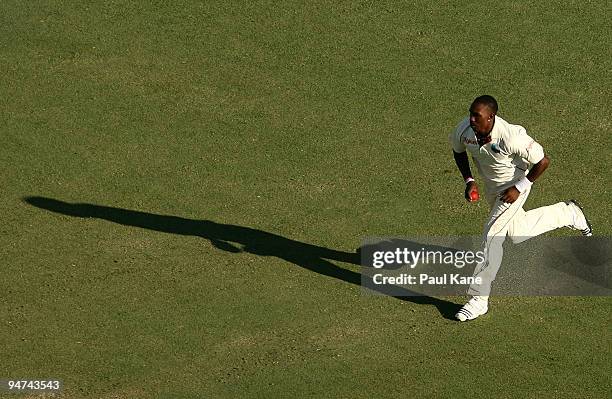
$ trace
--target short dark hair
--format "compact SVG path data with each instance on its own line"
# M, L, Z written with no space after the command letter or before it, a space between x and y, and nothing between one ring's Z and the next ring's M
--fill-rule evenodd
M493 113L497 114L498 108L498 104L494 97L493 97L489 95L483 95L478 97L473 101L472 105L481 104L486 105Z

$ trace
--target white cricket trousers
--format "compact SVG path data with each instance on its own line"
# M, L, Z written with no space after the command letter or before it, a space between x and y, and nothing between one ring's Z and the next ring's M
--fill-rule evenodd
M492 284L501 265L503 254L503 244L507 235L511 238L512 242L516 244L523 242L530 238L555 229L573 224L573 210L564 202L527 211L522 208L530 193L529 187L511 204L502 202L499 198L499 194L487 196L491 210L487 222L485 223L481 249L484 251L484 261L476 265L473 277L480 277L481 284L471 284L468 290L468 295L476 295L489 296Z

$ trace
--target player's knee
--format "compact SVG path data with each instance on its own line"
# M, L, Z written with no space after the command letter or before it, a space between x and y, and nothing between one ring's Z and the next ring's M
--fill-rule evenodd
M504 235L490 236L487 239L487 246L490 251L494 251L492 250L498 251L503 250L503 244L505 240L506 236L505 233Z

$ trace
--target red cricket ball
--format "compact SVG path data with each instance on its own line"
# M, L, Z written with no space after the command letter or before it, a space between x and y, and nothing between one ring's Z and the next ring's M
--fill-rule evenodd
M477 201L479 199L479 195L478 191L471 191L470 194L470 200L473 201Z

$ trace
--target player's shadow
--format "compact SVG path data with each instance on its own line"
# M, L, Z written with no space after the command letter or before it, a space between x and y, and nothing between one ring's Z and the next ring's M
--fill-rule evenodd
M233 253L245 252L262 256L273 256L322 275L335 278L356 285L361 285L361 274L335 265L331 260L360 265L360 256L358 252L346 252L327 248L290 239L271 233L252 228L203 220L188 219L175 216L163 215L85 203L70 203L50 198L33 196L22 199L27 203L38 208L75 217L103 219L126 226L133 226L156 231L181 235L201 237L210 241L217 249ZM423 296L397 286L392 296L398 299L418 304L435 306L444 318L453 319L459 305L445 300L427 296ZM372 289L387 294L376 287L368 287Z

